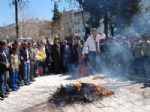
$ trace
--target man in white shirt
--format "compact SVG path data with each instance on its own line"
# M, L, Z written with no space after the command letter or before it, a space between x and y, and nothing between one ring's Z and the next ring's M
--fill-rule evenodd
M97 54L99 54L101 52L99 46L100 41L101 39L105 39L106 38L105 34L101 33L97 33L97 32L96 28L92 28L91 33L92 33L87 39L87 40L84 45L82 53L84 58L85 53L86 55L87 53L87 48L88 50L88 58L90 66L91 69L92 67L92 71L96 69L97 68L97 64L98 60L96 60L97 58Z
M105 34L101 33L98 34L96 28L92 28L92 32L91 30L92 34L92 35L87 38L87 40L84 45L83 52L81 53L86 54L86 50L88 46L89 53L90 52L95 52L96 54L96 52L99 53L100 53L100 48L98 47L99 45L99 43L101 39L105 39L106 38Z

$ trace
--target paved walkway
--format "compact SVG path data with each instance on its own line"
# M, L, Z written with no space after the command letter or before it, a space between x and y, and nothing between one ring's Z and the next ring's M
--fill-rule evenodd
M77 80L84 82L87 82L99 84L102 84L109 88L114 90L115 94L106 98L101 99L92 103L84 104L85 103L67 105L66 107L55 107L54 105L47 103L49 96L55 92L58 86L62 84L68 84L72 82L74 82L78 79L74 79L68 76L56 75L45 76L37 78L36 77L36 82L35 82L29 86L25 86L21 87L21 89L16 92L11 92L8 98L7 98L2 101L0 101L0 112L150 112L150 88L141 88L143 84L132 82L133 81L128 81L124 79L122 80L119 78L112 78L106 77L101 74L102 75L96 75L96 77L93 81L93 77L95 77L95 76L85 77Z

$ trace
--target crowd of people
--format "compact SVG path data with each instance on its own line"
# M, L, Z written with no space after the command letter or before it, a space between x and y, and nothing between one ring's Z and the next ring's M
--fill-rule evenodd
M104 71L114 72L120 74L124 74L129 73L143 76L144 79L147 79L150 75L150 36L146 35L142 35L144 36L131 36L127 38L128 37L121 37L117 39L115 38L108 38L104 40L101 40L100 45L100 49L101 53L99 55L99 64L101 64L101 66L100 68Z
M53 44L53 46L48 39L47 39L46 43L45 41L37 42L36 43L25 40L22 42L18 42L16 39L15 41L11 43L6 43L8 42L4 39L0 39L0 98L6 98L10 92L11 91L17 91L20 87L21 86L25 86L30 85L32 81L33 82L35 81L35 77L38 77L47 74L52 74L50 73L56 74L65 73L69 72L69 69L68 69L70 65L75 66L76 66L78 62L77 55L77 49L76 39L74 38L73 37L72 42L67 42L69 41L65 40L61 43L59 38L55 38Z
M41 76L44 74L48 74L52 73L55 74L66 73L74 71L79 73L78 76L84 76L88 74L92 74L94 73L101 72L106 73L104 72L118 73L122 75L129 73L135 73L143 76L143 80L147 80L149 78L150 70L150 36L145 35L141 36L124 37L116 38L112 37L106 38L105 34L97 32L95 28L93 28L89 37L85 40L79 40L73 37L71 41L64 39L62 43L59 38L55 38L53 44L49 41L50 40L34 43L28 41L18 42L17 40L10 44L5 40L3 39L0 40L0 98L6 98L10 91L17 91L21 86L28 85L35 81L35 77ZM76 68L78 68L78 71L75 71Z

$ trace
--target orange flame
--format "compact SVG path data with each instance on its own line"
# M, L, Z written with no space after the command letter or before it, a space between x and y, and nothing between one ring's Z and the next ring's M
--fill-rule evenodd
M91 84L93 85L89 87L91 88L89 88L92 92L94 96L97 96L101 94L101 95L105 95L105 96L114 94L113 93L113 91L105 88L103 85L99 85ZM80 92L82 88L81 89L82 83L79 81L78 81L74 84L77 89L78 92Z
M80 92L81 88L81 82L79 81L78 80L76 84L74 84L77 89L78 92Z

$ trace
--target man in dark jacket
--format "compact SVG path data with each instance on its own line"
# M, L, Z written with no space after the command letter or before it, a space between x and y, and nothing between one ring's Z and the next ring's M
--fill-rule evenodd
M70 59L70 63L71 65L75 65L76 66L78 61L78 57L77 48L77 43L75 38L72 38L72 43L68 46L70 46L70 57L71 55Z
M23 70L23 77L24 83L25 85L29 85L30 83L30 53L28 47L28 43L26 41L22 43L24 44L23 45L21 49L20 50L21 66L22 64Z
M61 58L60 45L59 40L56 38L54 41L54 45L52 47L52 57L54 65L54 70L55 74L59 74L60 72L60 66Z
M6 88L7 82L6 78L7 80L6 72L9 68L10 65L9 64L5 51L7 44L5 40L0 40L0 97L3 98L7 97L6 92Z
M50 42L47 38L47 44L45 45L46 59L46 65L45 70L47 74L47 72L50 73L51 71L52 59L51 52L52 47L51 49L52 45L51 46Z

